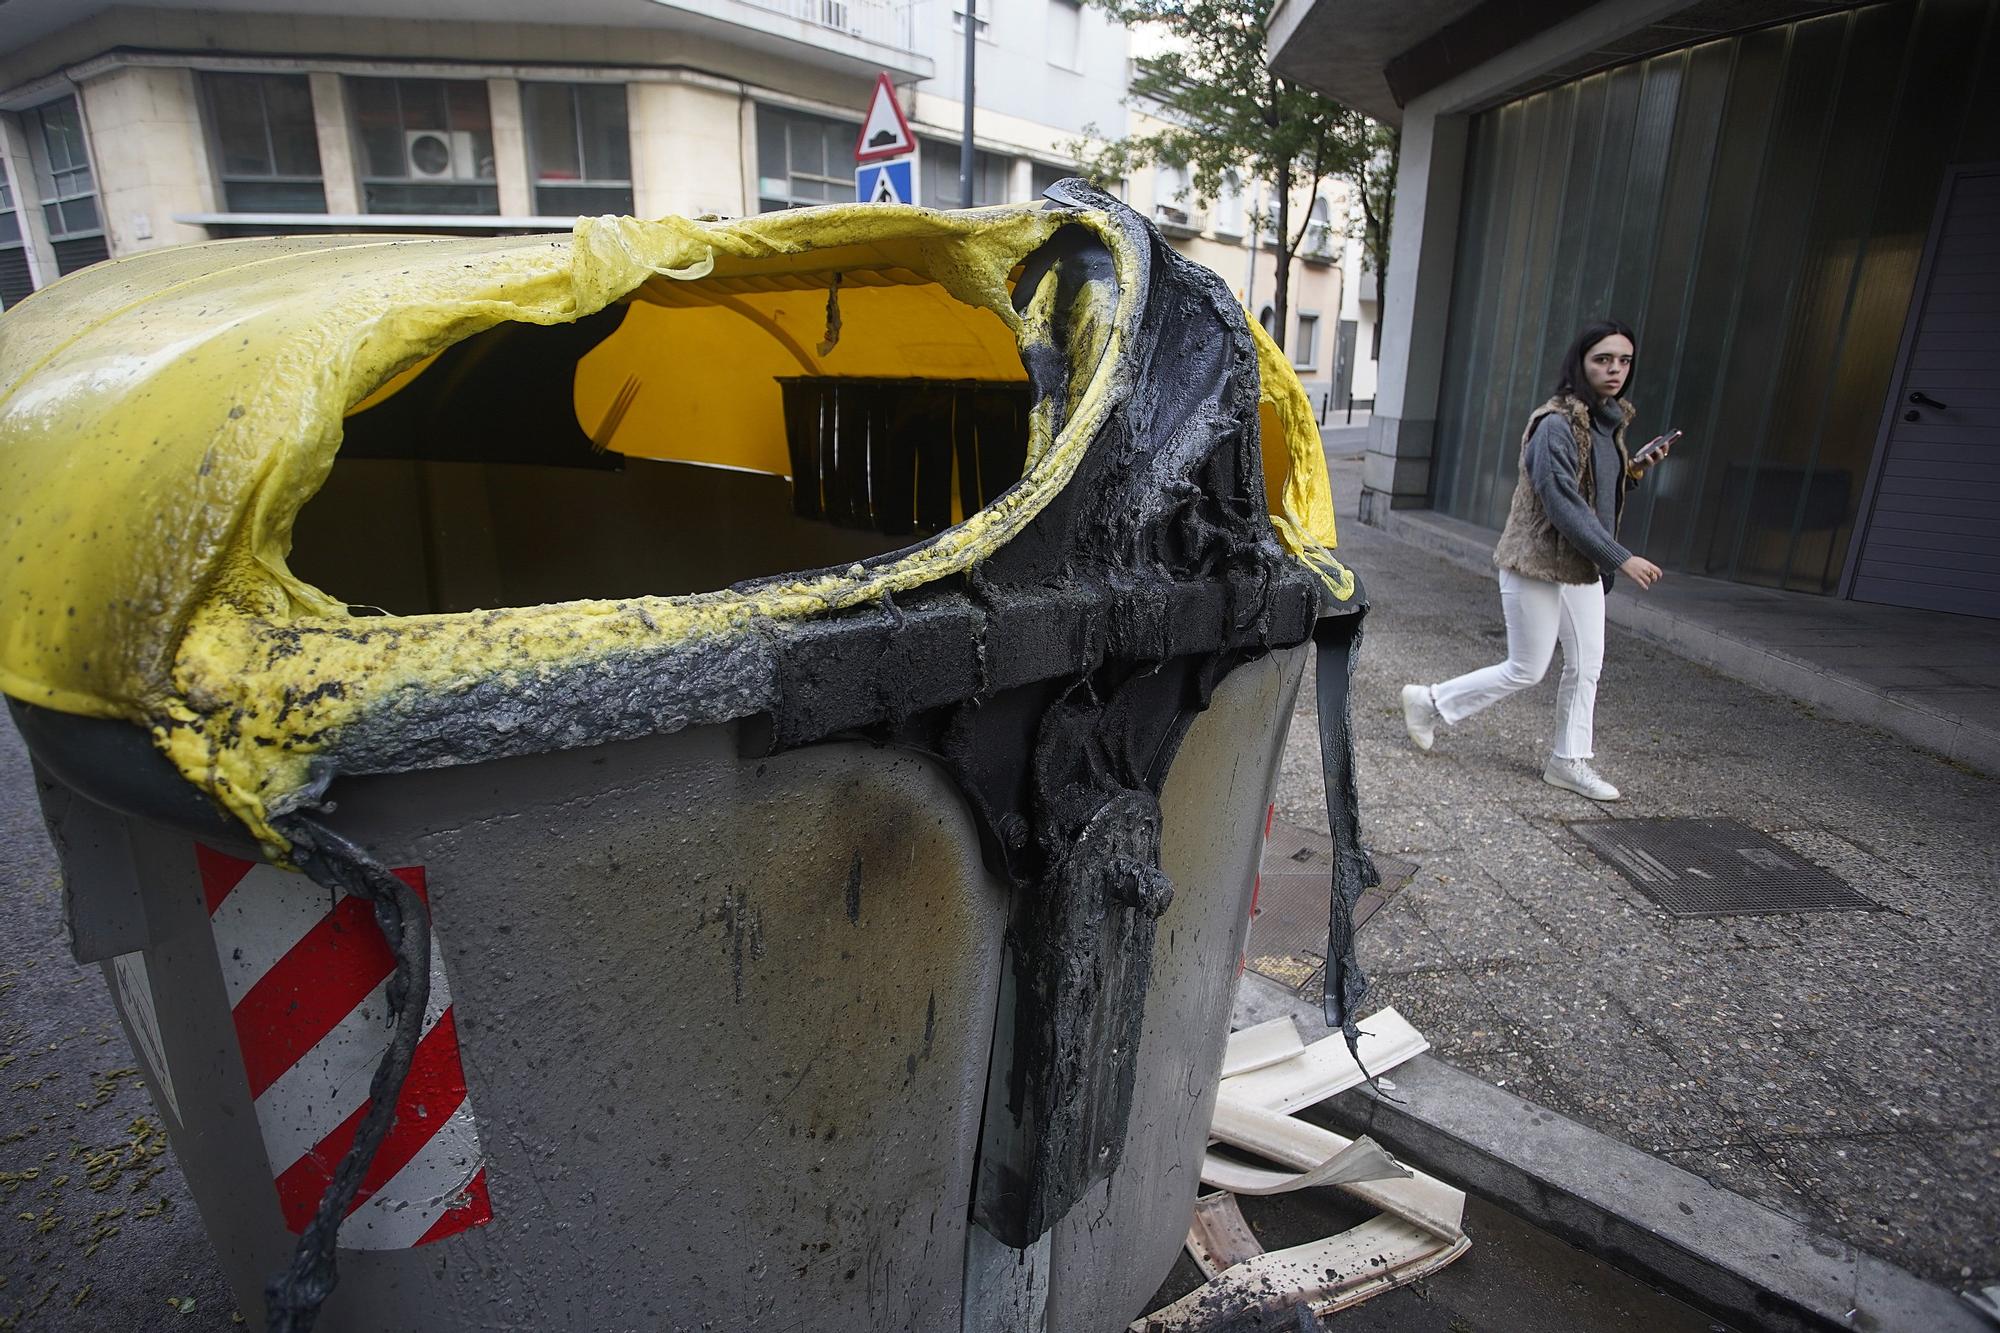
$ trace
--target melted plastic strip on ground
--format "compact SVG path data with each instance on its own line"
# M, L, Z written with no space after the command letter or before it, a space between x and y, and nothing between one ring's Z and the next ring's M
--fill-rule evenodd
M1385 1180L1411 1178L1412 1174L1369 1137L1363 1136L1339 1148L1318 1165L1300 1174L1278 1172L1222 1160L1212 1152L1205 1158L1201 1174L1204 1183L1217 1185L1239 1195L1270 1196L1322 1186L1335 1186Z
M1329 604L1315 628L1317 703L1328 818L1335 845L1327 963L1323 992L1326 1024L1343 1032L1357 1063L1361 1064L1356 1016L1368 997L1369 985L1356 956L1354 910L1363 891L1380 885L1380 875L1361 843L1351 709L1351 687L1360 649L1367 601L1357 582L1353 596L1345 605Z
M1130 1324L1130 1333L1227 1333L1232 1330L1285 1327L1286 1317L1302 1306L1319 1318L1439 1270L1464 1254L1471 1242L1462 1236L1453 1241L1439 1239L1395 1216L1380 1216L1336 1235L1285 1250L1262 1253L1237 1264L1169 1306Z

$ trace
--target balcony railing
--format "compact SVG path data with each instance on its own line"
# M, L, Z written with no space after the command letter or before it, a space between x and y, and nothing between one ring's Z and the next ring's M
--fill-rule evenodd
M788 16L813 25L905 51L914 50L913 4L880 0L741 0L752 7Z

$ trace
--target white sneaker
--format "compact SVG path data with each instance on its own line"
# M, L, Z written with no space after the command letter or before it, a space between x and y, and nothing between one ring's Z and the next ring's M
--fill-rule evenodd
M1433 748L1436 726L1442 719L1429 687L1416 684L1407 684L1400 693L1406 728L1411 739L1421 751L1428 751Z
M1618 801L1621 797L1620 790L1597 774L1587 761L1581 758L1565 759L1552 756L1548 761L1542 779L1549 784L1601 802Z

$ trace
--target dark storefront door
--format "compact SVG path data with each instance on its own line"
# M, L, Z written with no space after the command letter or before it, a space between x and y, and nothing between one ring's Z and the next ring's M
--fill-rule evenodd
M1871 500L1849 594L1859 600L2000 618L2000 166L1958 170L1948 178L1887 412L1886 445L1871 484Z
M1342 319L1338 325L1334 394L1333 404L1344 411L1351 406L1354 365L1357 343L1358 321Z

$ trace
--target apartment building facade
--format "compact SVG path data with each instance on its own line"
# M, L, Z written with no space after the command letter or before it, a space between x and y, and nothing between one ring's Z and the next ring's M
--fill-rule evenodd
M926 89L959 79L964 16L946 0L684 0L636 5L576 0L551 24L546 6L497 0L481 22L446 21L454 7L431 0L361 12L306 1L254 10L23 3L0 14L0 190L0 304L94 261L154 247L234 235L326 231L490 233L566 229L580 213L737 215L852 198L853 144L878 71L900 84L925 150L923 204L957 205L961 101ZM1123 32L1066 0L989 1L980 11L977 203L1029 197L1068 171L1062 145L1088 122L1117 128L1125 66Z
M1273 223L1276 207L1270 185L1232 174L1216 198L1201 199L1186 168L1166 163L1140 172L1128 184L1129 203L1148 214L1175 250L1221 275L1244 307L1270 333L1277 336L1276 283L1280 247ZM1344 181L1327 180L1316 190L1296 189L1291 202L1291 229L1304 234L1290 265L1289 299L1283 341L1289 359L1318 409L1344 405L1339 396L1346 193Z
M17 0L0 9L0 308L86 264L151 248L241 235L342 232L491 234L567 230L579 214L736 215L853 199L852 150L878 72L892 77L920 142L917 203L959 207L965 0L572 0L558 11L523 0L493 0L473 23L447 2L247 0L237 8ZM1031 199L1073 169L1072 146L1087 130L1108 137L1126 133L1130 38L1099 11L1068 0L980 0L976 13L975 205ZM1183 252L1221 272L1249 308L1269 306L1275 285L1270 248L1246 234L1255 192L1193 217L1170 170L1125 183ZM1338 235L1322 224L1295 267L1289 347L1318 399L1331 392L1340 294ZM1295 202L1340 217L1337 197Z

